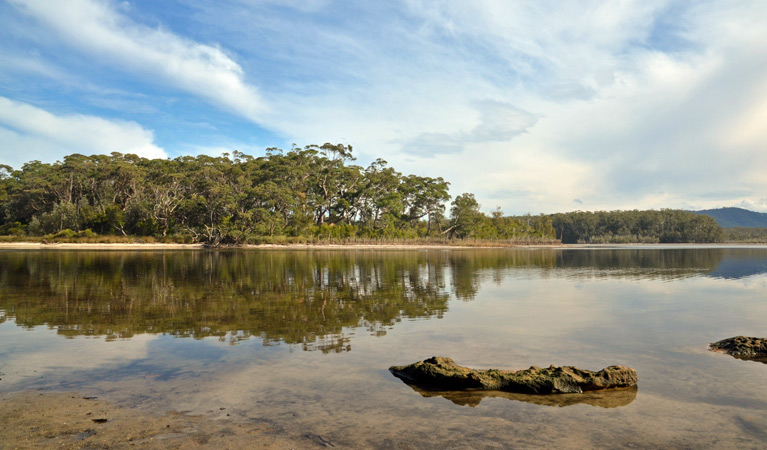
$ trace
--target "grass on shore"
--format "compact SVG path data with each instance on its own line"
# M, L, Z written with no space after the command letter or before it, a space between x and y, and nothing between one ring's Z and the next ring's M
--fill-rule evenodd
M153 243L194 243L190 240L186 240L181 237L171 236L164 238L157 238L149 236L140 236L142 237L130 236L99 235L87 236L25 236L8 235L4 236L0 236L0 242L5 243L44 243L48 244L61 243L109 244L130 244Z

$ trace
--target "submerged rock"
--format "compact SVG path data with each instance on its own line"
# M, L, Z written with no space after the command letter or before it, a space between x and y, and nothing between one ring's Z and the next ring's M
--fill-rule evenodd
M405 366L394 366L389 369L394 375L409 384L413 384L423 389L464 390L470 389L481 390L493 390L529 394L579 393L586 391L635 386L638 380L636 370L621 366L611 366L596 372L576 368L571 366L540 368L533 366L528 369L516 371L488 370L476 370L457 365L452 359L445 357L433 357L426 360Z
M767 363L767 338L762 338L739 336L726 339L710 344L709 349L712 351L723 352L739 359L750 360Z
M608 389L578 393L574 393L551 395L542 395L526 394L493 390L436 390L424 389L412 384L406 383L416 392L424 397L442 397L460 406L477 407L484 398L499 398L551 407L565 407L575 405L587 405L604 408L616 408L628 405L636 399L638 390L636 386L623 388Z

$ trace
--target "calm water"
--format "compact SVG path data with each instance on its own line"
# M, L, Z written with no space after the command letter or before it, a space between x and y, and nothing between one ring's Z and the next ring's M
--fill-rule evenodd
M329 442L338 447L364 448L665 447L767 448L767 365L707 352L708 343L736 335L767 336L767 247L731 248L708 247L690 248L645 247L641 248L387 251L180 251L174 252L0 251L0 392L36 389L75 390L128 406L155 411L175 410L270 424L283 435L301 439L308 449ZM554 364L597 370L616 363L638 369L639 389L553 397L503 394L418 392L389 374L387 367L421 360L433 355L450 356L460 364L478 368L516 369Z

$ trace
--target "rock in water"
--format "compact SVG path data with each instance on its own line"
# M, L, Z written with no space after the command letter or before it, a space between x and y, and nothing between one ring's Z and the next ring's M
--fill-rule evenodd
M433 357L426 360L405 366L392 366L389 370L397 377L410 384L414 384L422 388L457 390L473 389L486 390L497 390L509 392L533 394L578 393L586 391L635 386L638 380L636 370L621 366L611 366L596 372L579 369L571 366L540 368L533 366L528 369L516 371L488 370L476 370L457 365L452 359L445 357Z
M460 406L476 407L486 398L505 399L551 407L565 407L575 405L588 405L596 407L609 408L623 407L633 402L636 398L638 390L636 386L632 387L600 390L580 393L549 395L539 395L518 393L494 390L444 390L422 389L415 385L406 383L416 392L424 397L442 397Z
M710 344L709 349L712 351L723 352L739 359L750 360L767 363L767 338L762 338L739 336L726 339Z

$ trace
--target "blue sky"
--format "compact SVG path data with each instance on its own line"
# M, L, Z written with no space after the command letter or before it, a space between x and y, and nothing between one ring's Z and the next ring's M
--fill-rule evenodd
M443 177L451 182L451 195L472 191L487 212L499 206L508 214L614 209L743 207L767 212L767 14L767 2L644 0L570 1L454 0L365 2L321 0L195 0L179 1L55 0L0 0L0 162L17 168L30 159L53 162L70 153L131 153L161 158L203 153L216 155L236 149L260 157L266 148L334 142L352 145L361 166L381 157L401 172Z

